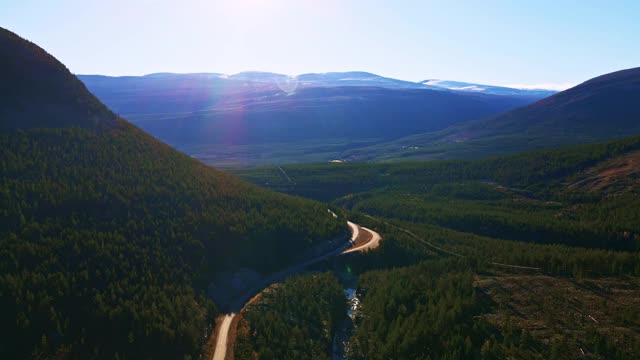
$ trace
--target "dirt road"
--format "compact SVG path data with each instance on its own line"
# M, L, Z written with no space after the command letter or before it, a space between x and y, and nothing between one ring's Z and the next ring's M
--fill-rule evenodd
M347 222L352 233L351 240L338 248L333 250L328 253L292 266L271 276L260 284L264 289L271 284L292 275L310 265L332 257L355 252L360 252L376 248L379 244L381 237L378 233L370 229L359 226L351 222ZM221 323L216 336L216 342L215 349L212 360L224 360L227 353L228 337L230 328L236 313L229 313L218 319ZM371 237L367 243L356 247L352 247L362 230L371 234ZM253 291L249 291L237 301L243 305L250 299Z
M228 332L233 319L236 314L232 313L224 316L217 338L215 352L213 358L215 360L219 359L220 360L224 360L226 354L227 346L227 342Z

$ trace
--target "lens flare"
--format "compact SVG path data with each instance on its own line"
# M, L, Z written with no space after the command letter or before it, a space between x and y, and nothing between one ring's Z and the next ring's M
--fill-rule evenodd
M278 78L276 81L277 86L284 92L288 94L293 94L297 88L298 86L298 80L296 76L285 76L287 77Z

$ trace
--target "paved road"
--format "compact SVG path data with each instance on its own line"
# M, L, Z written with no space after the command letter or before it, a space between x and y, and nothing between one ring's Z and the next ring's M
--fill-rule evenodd
M367 228L361 227L351 222L347 222L352 233L351 240L345 244L325 254L304 262L292 266L278 273L274 274L259 284L263 289L271 284L295 273L310 265L332 257L358 251L360 252L377 247L382 237L376 232ZM227 353L228 336L230 328L236 313L232 312L223 316L216 340L216 345L212 360L224 360ZM367 243L355 248L350 248L359 235L361 229L370 233L372 237ZM244 295L238 299L237 304L244 305L256 292L255 286ZM236 307L241 308L241 306Z

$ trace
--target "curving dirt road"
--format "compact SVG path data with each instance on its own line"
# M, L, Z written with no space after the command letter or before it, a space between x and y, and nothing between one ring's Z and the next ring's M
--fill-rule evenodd
M231 313L224 316L222 322L218 331L215 350L214 354L212 359L217 360L224 360L226 354L227 346L227 341L229 329L232 322L235 316L235 313Z
M353 243L359 234L359 229L369 232L372 236L370 240L366 243L360 246L354 247L349 248L343 251L341 254L347 254L353 252L361 252L367 250L374 249L379 246L379 243L382 237L378 233L372 230L365 227L361 227L348 221L349 226L352 228L352 241Z
M367 250L376 248L379 244L381 237L378 233L372 230L358 225L348 221L347 223L352 233L351 240L338 248L333 250L328 253L304 262L292 266L271 276L260 284L261 288L265 288L271 284L295 273L310 265L332 257L355 252L361 252ZM227 352L228 336L231 325L236 314L232 312L221 317L217 320L221 323L217 332L215 349L211 360L225 360ZM360 246L352 247L359 235L362 230L372 234L368 242ZM254 292L252 289L236 301L242 306L237 306L240 308L249 300Z

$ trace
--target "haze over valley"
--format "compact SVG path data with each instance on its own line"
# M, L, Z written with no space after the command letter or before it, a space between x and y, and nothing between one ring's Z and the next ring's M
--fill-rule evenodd
M256 72L246 72L228 76L217 74L155 74L139 77L109 77L90 75L78 76L91 91L115 111L158 138L207 163L223 167L240 167L286 163L323 162L342 158L345 152L360 147L393 140L412 134L440 130L456 124L492 115L530 103L554 93L550 91L521 90L513 89L504 92L456 90L387 78L364 72L305 74L294 77L279 74Z

